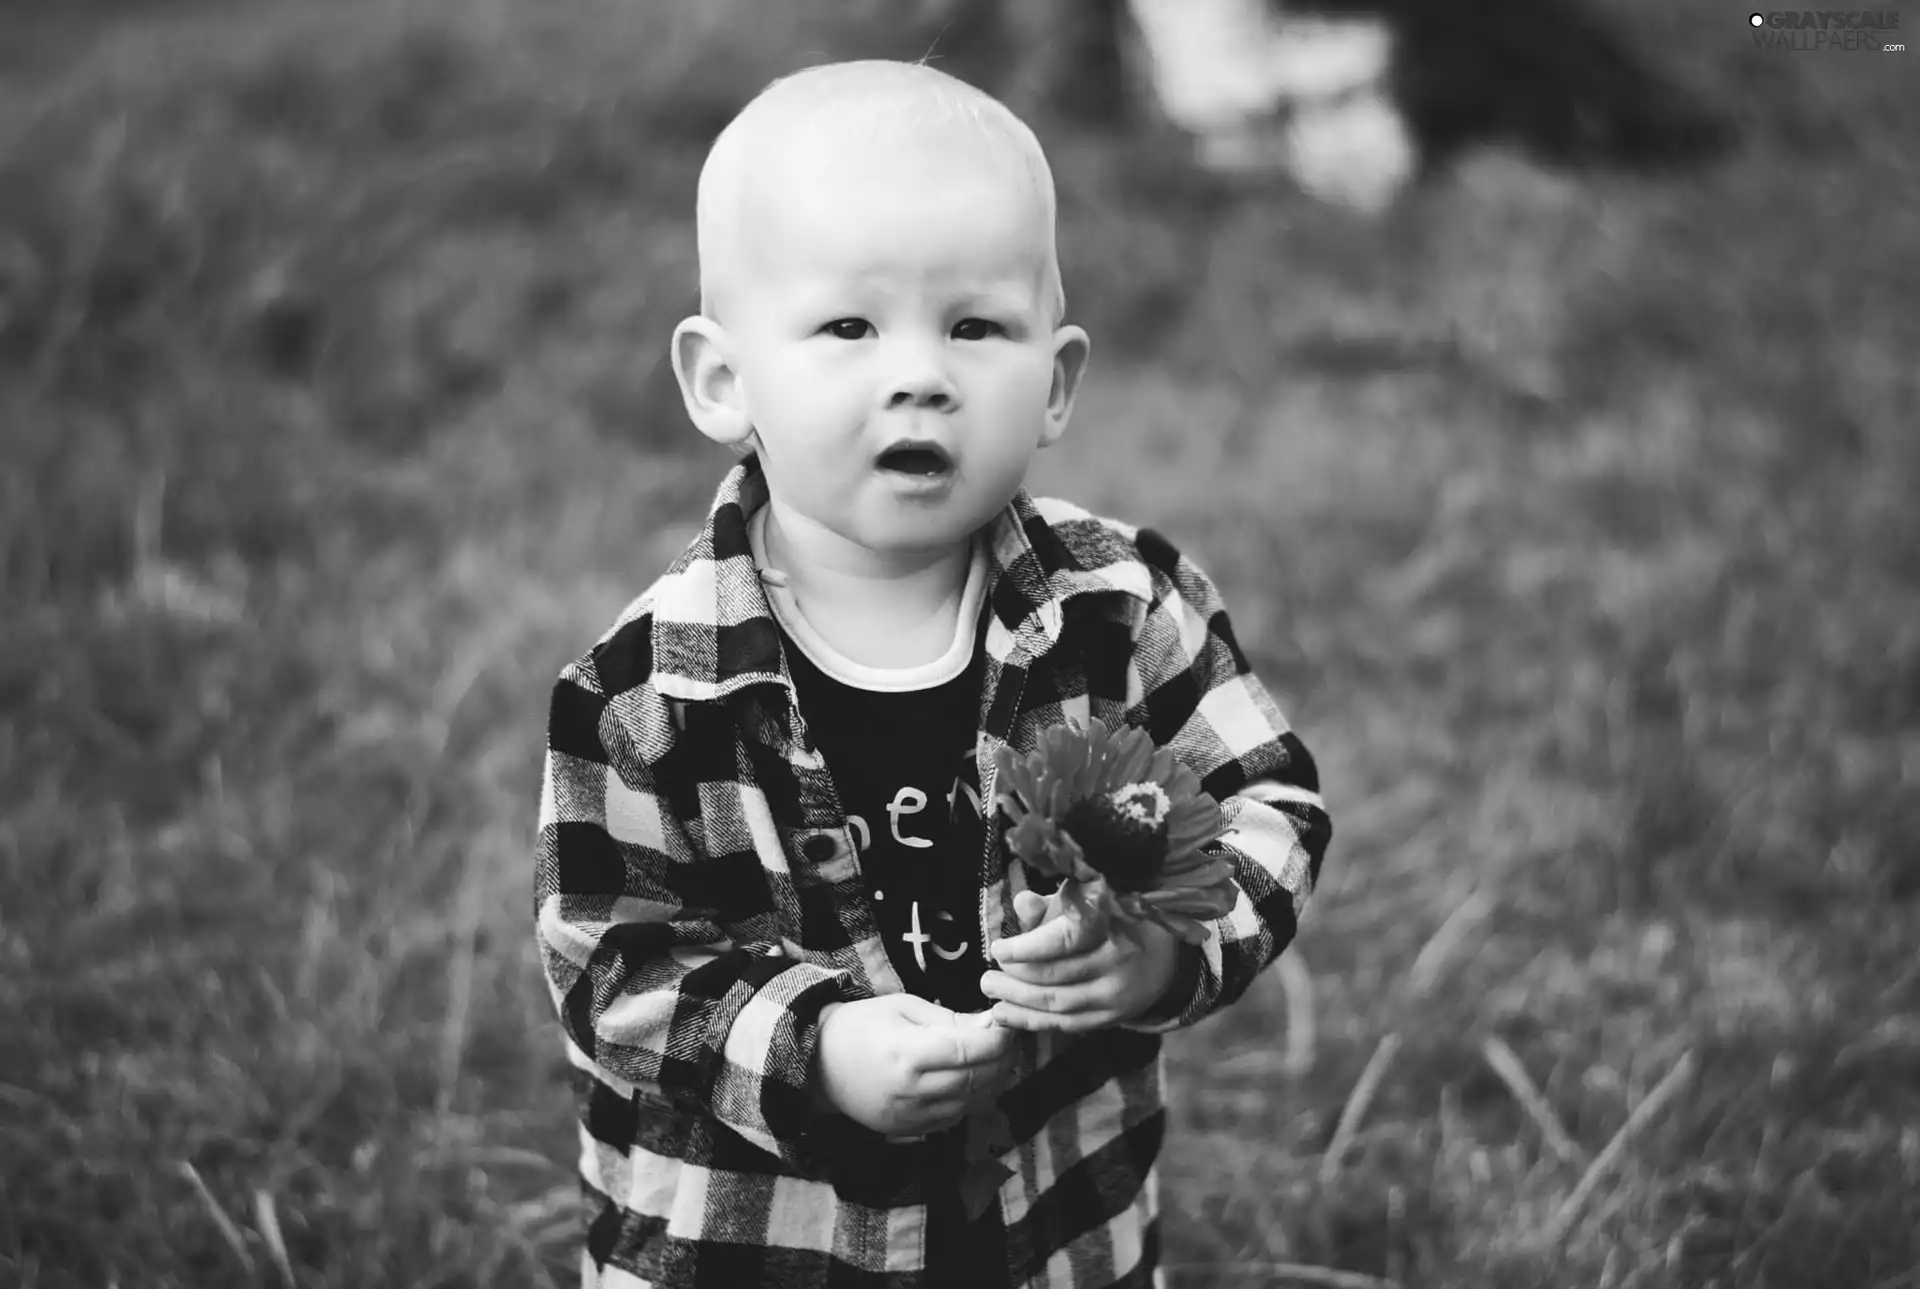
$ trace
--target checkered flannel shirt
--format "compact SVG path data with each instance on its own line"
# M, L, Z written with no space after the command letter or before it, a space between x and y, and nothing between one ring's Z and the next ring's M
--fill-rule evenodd
M766 500L765 477L752 457L729 471L699 537L554 686L537 843L536 918L544 966L580 1088L582 1178L589 1202L585 1280L605 1286L868 1286L908 1289L929 1285L930 1164L924 1155L815 1108L808 1090L823 1006L904 989L888 958L826 765L803 728L774 622L749 551L747 517ZM1183 1006L1159 1019L1078 1036L1020 1035L1018 1081L1000 1100L1017 1144L1003 1158L1013 1172L987 1217L1010 1284L1065 1289L1150 1284L1157 1257L1155 1163L1165 1124L1159 1035L1229 1005L1292 939L1331 834L1312 759L1247 664L1214 586L1162 537L1021 492L985 533L991 551L978 748L984 802L994 801L993 752L1005 742L1027 750L1046 726L1091 717L1143 727L1198 774L1230 825L1217 847L1233 861L1239 899L1212 927ZM988 941L1018 932L1012 901L1029 874L1005 855L1002 824L989 832L980 865L980 918Z

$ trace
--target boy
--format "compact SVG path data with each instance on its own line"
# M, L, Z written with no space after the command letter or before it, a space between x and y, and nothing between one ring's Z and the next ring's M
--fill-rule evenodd
M1064 431L1090 348L1083 330L1063 323L1051 173L1032 133L994 99L923 65L865 62L814 68L774 83L715 142L697 191L702 310L675 330L671 355L690 416L703 434L740 452L696 541L554 688L535 895L545 968L581 1080L587 1283L608 1286L1099 1286L1152 1284L1156 1259L1154 1161L1163 1127L1158 1035L1229 1004L1291 939L1329 836L1312 761L1247 666L1211 584L1163 539L1023 492L1031 456ZM1179 951L1170 936L1088 943L1066 919L1042 924L1025 865L1010 863L992 820L994 750L1027 749L1046 726L1091 717L1143 726L1188 763L1226 810L1239 899L1202 949ZM966 1115L990 1106L1005 1115L1007 1180L976 1220L959 1201Z

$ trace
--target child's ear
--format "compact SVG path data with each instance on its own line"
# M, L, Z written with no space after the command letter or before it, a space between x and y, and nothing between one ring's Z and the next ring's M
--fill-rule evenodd
M1090 356L1090 341L1084 330L1078 326L1064 325L1055 330L1053 372L1040 447L1047 447L1058 441L1066 429L1078 390Z
M737 447L747 441L753 430L732 356L730 339L720 324L707 317L697 315L684 319L672 334L670 359L690 418L705 436L727 447Z

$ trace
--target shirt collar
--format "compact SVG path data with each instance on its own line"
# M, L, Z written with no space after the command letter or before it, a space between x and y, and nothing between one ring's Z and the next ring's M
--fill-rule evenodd
M756 455L733 466L720 484L703 529L656 583L652 608L653 682L663 696L683 701L718 701L749 686L771 684L791 688L781 657L778 629L752 557L747 519L769 499L766 479ZM1000 657L1038 655L1058 640L1067 600L1086 593L1123 593L1150 602L1152 576L1127 537L1090 516L1059 503L1036 502L1023 487L986 528L987 598L991 607L987 647ZM1042 509L1055 513L1051 523Z

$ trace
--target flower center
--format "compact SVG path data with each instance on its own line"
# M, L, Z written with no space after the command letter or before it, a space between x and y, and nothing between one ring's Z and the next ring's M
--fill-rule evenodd
M1116 790L1075 802L1060 823L1079 844L1089 865L1106 877L1116 891L1150 890L1167 853L1167 824L1171 811L1171 800L1158 784L1147 782L1128 784Z
M1109 794L1109 799L1123 818L1150 829L1157 829L1166 818L1172 805L1166 793L1156 782L1141 782L1127 785Z

